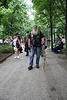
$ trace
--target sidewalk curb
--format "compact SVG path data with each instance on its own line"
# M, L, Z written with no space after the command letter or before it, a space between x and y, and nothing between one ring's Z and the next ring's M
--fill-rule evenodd
M4 62L6 59L12 55L12 53L7 54L5 57L4 56L1 60L0 58L0 63Z

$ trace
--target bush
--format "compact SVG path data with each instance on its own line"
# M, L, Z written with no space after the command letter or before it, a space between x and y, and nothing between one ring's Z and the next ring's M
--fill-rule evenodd
M11 44L0 44L0 54L3 53L14 53L14 50L13 50L12 46L9 45Z

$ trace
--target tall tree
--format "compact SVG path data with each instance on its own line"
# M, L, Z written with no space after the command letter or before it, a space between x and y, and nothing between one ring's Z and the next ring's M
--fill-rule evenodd
M24 30L27 30L28 24L30 24L28 13L27 15L27 9L28 9L26 4L23 2L25 0L13 0L9 3L8 8L5 8L5 6L1 7L0 8L0 22L1 26L3 26L2 34L3 32L5 36L6 35L13 35L16 31L17 33L17 31L21 33L21 35L24 35ZM24 28L23 23L25 20L25 26ZM11 0L6 0L9 1ZM28 26L30 27L31 25Z
M0 7L4 6L5 7L7 8L9 3L13 0L0 0Z
M51 28L51 41L52 39L51 44L51 49L53 45L53 40L52 37L53 39L53 34L55 34L55 32L59 34L60 35L65 35L66 39L66 42L67 40L67 31L66 33L67 29L66 31L67 28L65 22L65 16L66 18L66 22L67 24L67 19L66 15L67 17L66 12L67 14L66 5L67 0L32 0L34 9L36 10L36 14L39 14L35 16L35 19L39 21L37 22L41 22L40 25L42 22L45 27L47 22L48 24L50 21L50 25L49 25ZM67 42L66 43L66 52L67 50ZM40 16L40 19L37 18L37 16ZM46 22L45 24L45 20L43 20L45 17L46 21ZM67 52L66 55L67 57ZM66 26L66 30L65 28ZM55 38L55 35L54 36Z
M67 56L67 0L66 1L66 35L65 33L66 37L66 58Z

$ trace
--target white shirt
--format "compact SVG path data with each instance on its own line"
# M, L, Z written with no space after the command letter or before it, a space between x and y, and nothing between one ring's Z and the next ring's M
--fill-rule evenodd
M65 39L63 37L62 41L64 45L65 43Z
M17 38L13 40L13 45L16 47Z

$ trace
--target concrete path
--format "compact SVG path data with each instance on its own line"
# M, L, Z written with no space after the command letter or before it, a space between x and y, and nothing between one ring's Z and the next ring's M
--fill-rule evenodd
M22 54L20 54L20 59L14 59L14 55L13 55L6 60L6 61L1 64L0 65L0 100L67 100L67 71L59 65L56 59L55 60L55 56L53 56L51 52L50 53L48 49L46 52L46 67L44 71L43 68L43 59L41 56L40 63L40 69L36 69L35 66L35 59L34 62L34 69L30 71L28 71L28 68L27 70L29 63L29 57L26 57L24 53Z

